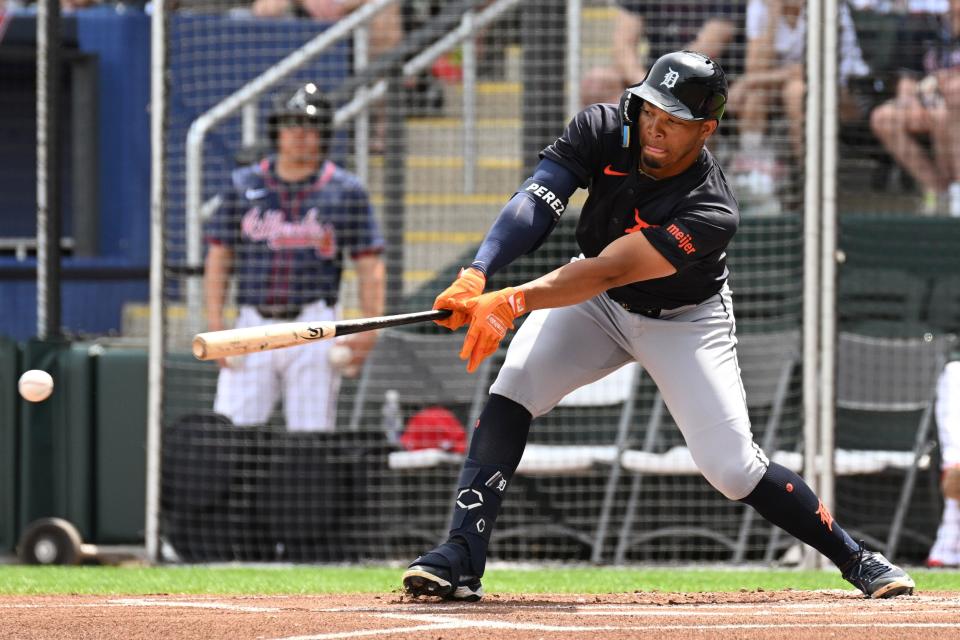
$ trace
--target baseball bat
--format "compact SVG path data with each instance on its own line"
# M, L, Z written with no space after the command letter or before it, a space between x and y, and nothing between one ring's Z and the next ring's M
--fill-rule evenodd
M358 319L354 320L280 323L258 326L200 333L195 336L192 343L193 355L200 360L211 360L256 352L290 347L349 334L446 318L452 314L451 310L431 310L420 312Z

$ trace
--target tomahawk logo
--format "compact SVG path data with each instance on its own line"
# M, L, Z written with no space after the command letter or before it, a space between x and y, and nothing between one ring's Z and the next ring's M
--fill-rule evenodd
M665 75L663 80L660 84L660 86L664 86L669 89L673 89L676 83L679 78L679 73L668 67L668 73Z

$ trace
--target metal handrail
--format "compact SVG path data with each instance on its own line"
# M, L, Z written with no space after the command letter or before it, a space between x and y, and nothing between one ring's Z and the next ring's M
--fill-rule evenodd
M199 266L202 260L201 219L203 173L202 159L204 140L211 129L321 53L337 41L346 36L365 23L377 13L398 0L373 0L342 19L207 111L194 121L188 131L186 145L186 259L189 266ZM187 281L187 302L194 318L199 316L201 293L200 283L195 277Z
M214 127L321 53L338 40L364 27L372 16L398 0L375 0L353 12L264 72L203 114L192 123L187 134L186 153L186 261L188 267L200 267L202 260L201 229L202 225L203 147L207 133ZM479 12L465 11L458 26L403 64L400 70L402 77L409 78L425 70L439 57L460 44L508 10L519 4L519 0L496 0ZM353 118L365 113L370 104L382 98L387 90L388 82L381 77L370 86L374 77L383 75L396 62L387 60L370 66L345 83L353 97L334 113L334 127L341 126ZM568 29L568 83L576 75L579 65L579 29ZM475 142L476 109L469 107L464 109L465 154L470 154ZM201 292L197 278L190 278L186 286L188 309L199 312ZM473 101L475 78L465 78L464 102ZM570 86L568 96L568 110L572 111L579 96L578 87ZM581 0L568 0L568 11L575 11L578 16ZM463 164L469 175L475 169L475 159ZM473 190L473 179L465 176L465 190ZM474 73L475 63L465 64L465 72Z

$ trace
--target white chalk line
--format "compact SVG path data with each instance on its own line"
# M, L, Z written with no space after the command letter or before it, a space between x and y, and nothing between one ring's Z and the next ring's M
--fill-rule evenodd
M405 633L414 633L443 630L462 629L468 627L461 621L450 623L420 625L408 627L399 627L341 632L336 632L314 635L284 637L276 640L329 640L365 637L366 636L374 636L393 635Z
M785 623L743 623L688 625L669 624L636 626L632 625L563 625L511 622L478 618L466 618L440 614L396 613L380 613L368 612L378 618L419 622L429 621L433 624L413 626L371 629L276 638L272 640L325 640L344 639L376 635L390 635L446 629L533 631L560 633L575 633L609 631L627 632L636 631L672 631L746 630L772 628L783 629L809 629L811 622ZM861 628L960 629L960 622L885 622L873 620L864 622L816 623L818 627L843 628ZM645 615L670 616L679 613L675 611L654 610L610 609L597 607L592 611L561 610L556 613L615 616L620 615L640 616ZM874 617L881 612L899 616L914 613L938 615L945 612L927 609L891 608L887 610L844 612L848 614ZM683 615L708 615L716 617L742 614L743 606L736 606L734 611L682 611ZM791 611L789 615L820 616L836 612L835 606L831 611ZM782 615L782 611L763 610L759 615ZM473 613L482 612L475 607Z
M488 605L443 603L422 603L309 608L297 607L298 611L307 611L315 613L367 613L373 615L400 612L410 613L447 614L465 613L489 615L491 607L508 608L512 611L553 611L559 614L595 616L685 616L708 615L715 616L732 615L741 611L749 611L758 615L775 615L787 611L794 615L819 615L817 610L836 611L838 603L825 602L791 603L698 603L653 605L637 603L604 604L564 603L548 604L492 603ZM173 600L146 597L142 598L119 598L93 603L0 603L0 609L79 608L110 606L148 606L178 608L193 608L258 613L278 613L286 610L283 606L273 607L241 605L209 599L193 600ZM948 613L942 609L960 610L960 601L941 597L927 598L914 596L909 599L887 600L860 599L845 601L870 608L862 611L844 611L845 615L875 615L881 611L895 614ZM929 609L934 603L940 610Z
M484 630L535 631L559 634L612 631L694 631L810 628L810 622L784 623L762 623L627 625L562 625L503 621L483 618L466 618L465 614L491 613L478 605L442 605L445 614L438 613L436 605L422 604L408 605L400 604L377 607L334 607L311 609L317 613L367 613L376 618L421 623L410 626L379 628L284 637L273 640L331 640L452 630ZM554 605L534 604L529 605L504 603L503 606L515 611L534 610L552 610L564 616L573 615L619 617L677 617L708 616L714 618L742 614L747 609L754 616L794 615L803 616L818 616L837 612L837 603L785 603L758 609L756 604L678 604L656 605L558 603ZM282 613L286 608L252 606L207 600L172 600L153 598L123 598L94 603L59 603L48 605L36 603L0 603L0 608L53 608L128 607L147 606L173 608L189 608L247 613ZM941 598L908 601L856 601L858 605L867 605L869 610L845 611L843 615L854 616L901 615L920 614L929 616L951 614L942 607L957 609L960 603ZM816 622L817 626L826 628L937 629L960 629L960 622L886 622L873 620L861 622ZM942 608L930 609L929 604L937 604Z
M667 615L685 612L696 614L712 610L723 612L745 610L754 611L760 606L768 608L774 607L778 610L836 610L840 603L849 603L881 609L890 609L899 612L914 612L911 606L927 606L935 604L943 608L960 610L960 600L937 597L927 598L913 596L909 599L873 600L865 598L839 600L835 602L753 603L698 603L644 604L640 603L598 604L567 603L545 604L535 604L490 602L483 605L442 603L390 604L390 610L437 613L438 609L445 613L454 612L481 613L488 612L489 608L507 608L518 611L536 610L593 615L604 615L611 611L668 612ZM384 611L384 607L354 606L350 607L326 607L310 609L315 612L334 613L367 613L376 614ZM916 611L930 610L921 608Z
M188 608L211 609L255 613L274 613L284 611L280 607L260 607L212 601L168 600L156 600L147 598L137 599L127 598L123 599L108 600L108 604L124 606L147 606L181 608Z
M660 609L654 610L613 609L604 611L561 611L556 613L563 615L618 617L707 617L750 616L760 617L775 616L817 616L832 615L839 612L835 608L831 610L819 611L797 609L788 612L774 609L754 609L747 613L739 609L735 611L672 611ZM909 615L928 614L941 615L945 612L932 610L928 608L919 609L893 609L883 612L892 615ZM842 611L843 616L876 616L880 612L875 611Z
M231 611L249 613L277 613L285 610L277 607L262 607L239 605L229 603L217 602L138 599L117 599L104 602L86 603L53 603L49 604L35 603L6 603L0 604L0 609L63 609L117 607L153 607L190 608Z
M675 631L747 630L760 629L810 629L810 623L744 623L709 625L656 625L628 626L614 625L578 626L553 625L533 623L514 623L497 620L476 619L466 620L437 615L383 614L377 617L392 619L420 621L429 620L435 624L373 629L276 638L272 640L328 640L353 638L376 635L381 636L447 629L531 631L558 633L610 632L661 631ZM908 629L960 629L960 623L912 622L898 622L831 623L817 623L817 628Z

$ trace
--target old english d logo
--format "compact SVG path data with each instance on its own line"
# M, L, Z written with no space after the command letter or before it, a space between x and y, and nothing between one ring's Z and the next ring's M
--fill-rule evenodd
M660 84L660 86L664 86L669 89L674 88L679 78L679 73L671 68L668 67L668 72Z
M634 210L636 225L632 227L625 229L625 233L629 234L634 233L646 228L655 228L660 226L658 225L653 225L641 219L639 211L636 207Z

